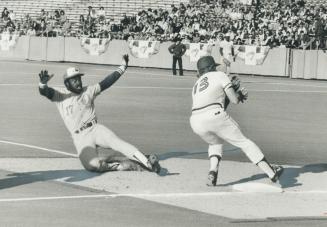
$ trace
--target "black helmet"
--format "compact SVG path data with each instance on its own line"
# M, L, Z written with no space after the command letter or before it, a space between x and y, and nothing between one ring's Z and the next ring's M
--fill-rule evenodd
M197 63L197 68L200 76L205 73L207 72L214 71L219 64L215 62L214 58L211 56L204 56L200 58Z

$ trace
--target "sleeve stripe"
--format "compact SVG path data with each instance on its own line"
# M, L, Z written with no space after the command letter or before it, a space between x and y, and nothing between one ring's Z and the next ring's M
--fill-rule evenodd
M231 87L232 87L232 83L228 83L223 89L225 90Z

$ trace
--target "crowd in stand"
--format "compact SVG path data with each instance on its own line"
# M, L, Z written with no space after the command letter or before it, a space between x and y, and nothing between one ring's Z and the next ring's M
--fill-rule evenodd
M272 47L305 48L310 45L313 48L326 48L324 38L326 30L327 10L324 6L319 6L307 4L303 1L286 0L262 1L257 5L245 5L235 1L218 1L202 3L197 3L193 5L187 5L181 4L177 6L172 5L170 10L166 11L161 9L152 9L144 10L134 17L124 18L121 22L121 28L118 32L122 33L124 37L154 36L157 39L170 39L176 35L180 36L190 42L203 42L214 41L223 37L227 34L235 44L262 45L267 45Z
M102 38L129 39L148 39L164 41L174 39L177 35L187 42L215 42L227 34L235 44L266 45L273 47L305 48L309 46L313 49L326 49L325 35L327 28L327 8L323 5L311 5L302 0L257 0L255 4L247 5L241 0L205 0L187 4L171 5L170 9L166 10L160 8L156 9L150 8L139 12L133 16L122 15L122 20L118 23L107 17L103 7L96 9L89 5L87 15L80 15L77 31L73 31L64 11L59 9L54 12L41 11L40 15L35 21L27 15L21 21L17 21L13 12L5 8L2 13L3 27L13 30L19 30L21 34L54 36L58 35L98 37Z
M67 36L71 34L71 24L67 18L64 10L55 10L50 12L46 12L43 8L40 13L36 18L32 18L29 14L25 14L23 18L17 19L13 11L14 10L9 10L5 7L2 12L1 16L0 25L0 32L4 31L17 33L20 35L43 36L47 36L51 37L58 36Z

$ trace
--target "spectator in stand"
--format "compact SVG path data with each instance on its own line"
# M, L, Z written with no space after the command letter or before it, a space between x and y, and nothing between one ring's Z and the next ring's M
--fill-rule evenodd
M14 12L12 11L14 10L10 10L9 13L8 18L9 16L10 21L11 20L14 24L16 20L16 16Z
M72 25L71 23L67 18L62 26L62 35L66 37L67 35L68 37L71 31Z
M61 17L59 10L55 10L54 13L54 18L58 23L60 21L60 17Z
M65 24L67 20L67 16L65 15L65 11L64 10L60 10L60 15L59 22L61 26Z
M8 18L9 14L9 12L7 8L5 6L2 12L1 17L3 19Z
M40 21L39 30L38 32L37 30L37 35L40 36L48 36L47 25L45 20L44 19Z
M47 20L48 18L47 14L44 9L41 9L41 12L39 18L38 16L38 20L41 20L39 21L43 20Z
M106 19L106 14L105 16L106 13L104 9L104 7L100 6L100 7L97 13L98 17L98 20L101 21L105 21Z
M123 14L122 18L120 22L122 25L122 26L126 26L130 24L130 22L131 22L129 17L127 17L126 13L123 13Z
M306 3L303 0L297 1L292 0L282 1L261 0L259 6L251 6L243 5L236 1L219 0L217 1L201 1L193 1L186 5L182 3L177 5L171 5L170 9L166 10L160 8L156 9L148 8L137 13L137 15L130 17L123 13L121 23L113 23L113 21L109 24L110 32L115 32L114 37L121 38L132 32L139 38L147 37L151 34L151 38L157 37L163 40L169 40L177 34L184 37L188 37L198 33L201 33L193 38L193 42L197 42L209 40L218 33L229 34L230 40L236 43L241 43L249 45L268 45L272 47L280 45L287 46L294 46L298 41L301 48L308 44L313 48L326 48L325 36L327 28L327 12L325 4L317 5ZM105 10L101 5L98 12L89 5L86 20L80 20L79 25L79 33L94 36L103 36L107 24L105 18ZM40 23L43 18L50 30L51 19L58 22L52 25L53 29L61 32L58 24L62 27L64 24L69 27L65 22L67 18L64 11L58 10L47 12L41 9L41 14L36 21ZM3 26L14 28L16 22L14 14L11 14L5 6L1 15ZM21 23L21 28L26 32L31 23L30 20L25 18ZM297 34L291 39L288 34ZM54 14L54 16L48 15L49 13ZM291 40L293 44L289 44Z
M80 15L79 20L79 28L78 28L80 32L80 34L84 35L86 30L86 21L83 15Z
M27 36L36 36L36 32L35 28L31 26L32 27L29 27L26 33Z

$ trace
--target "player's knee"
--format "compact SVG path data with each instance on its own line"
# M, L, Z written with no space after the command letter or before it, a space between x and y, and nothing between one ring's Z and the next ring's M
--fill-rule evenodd
M93 172L99 172L100 165L99 160L93 148L84 148L81 153L80 152L79 158L81 162L81 163L86 170Z
M80 159L80 160L82 164L85 169L91 172L100 172L100 168L98 167L100 167L99 160L97 158L90 160L86 160Z
M209 157L214 156L218 156L222 157L223 149L222 150L223 145L221 144L212 144L214 145L209 145L208 154Z

